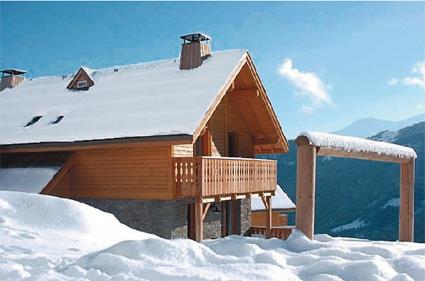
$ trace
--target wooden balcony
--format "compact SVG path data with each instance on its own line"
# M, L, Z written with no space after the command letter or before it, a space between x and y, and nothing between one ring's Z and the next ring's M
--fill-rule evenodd
M270 160L243 158L230 158L201 156L199 157L174 157L172 161L173 173L173 179L175 186L177 196L190 197L202 197L205 203L208 199L217 200L225 200L226 195L229 199L235 199L248 197L252 194L274 193L277 182L277 166L276 161Z

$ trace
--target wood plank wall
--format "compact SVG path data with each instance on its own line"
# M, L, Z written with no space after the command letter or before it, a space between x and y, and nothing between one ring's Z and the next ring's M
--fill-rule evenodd
M173 190L171 170L171 145L159 145L139 147L110 149L103 149L79 151L75 152L74 157L75 162L73 167L70 171L69 177L64 179L53 192L62 195L77 198L89 197L94 198L135 199L172 199L175 195L175 191Z
M180 144L178 145L173 145L172 148L173 157L189 157L193 156L193 144Z
M239 142L240 156L250 158L254 157L254 153L252 143L252 136L249 131L248 124L243 117L236 102L233 97L227 94L217 107L208 124L212 137L213 142L212 149L212 156L227 156L227 132L233 132L239 134Z
M256 211L251 213L251 224L252 226L263 227L266 225L266 211ZM288 225L288 217L286 214L282 214L278 211L272 211L272 223L273 227L277 227L286 226Z

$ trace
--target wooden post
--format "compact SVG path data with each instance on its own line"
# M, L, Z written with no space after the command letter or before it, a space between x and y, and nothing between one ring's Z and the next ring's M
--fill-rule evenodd
M399 221L399 241L408 241L412 242L414 238L414 179L415 161L412 157L412 159L406 163L402 163L400 166L400 198Z
M266 199L267 206L266 207L266 228L265 237L268 239L272 237L272 230L271 232L272 224L272 209L271 200L271 196L267 196Z
M195 240L199 242L203 239L203 208L202 197L200 196L196 196L195 199Z
M297 177L296 186L297 190L296 195L296 228L303 232L309 239L313 239L314 233L314 223L315 201L315 185L316 163L316 147L310 144L307 138L303 137L300 137L296 139L297 145Z

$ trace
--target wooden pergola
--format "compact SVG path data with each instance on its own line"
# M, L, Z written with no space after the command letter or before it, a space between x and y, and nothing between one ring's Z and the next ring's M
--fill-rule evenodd
M398 145L357 138L340 136L321 133L302 133L296 140L297 146L297 173L296 228L302 231L308 238L313 239L314 231L315 193L316 169L316 156L341 157L377 161L400 163L400 199L399 222L399 241L413 241L414 235L414 175L416 152L411 148L405 147Z

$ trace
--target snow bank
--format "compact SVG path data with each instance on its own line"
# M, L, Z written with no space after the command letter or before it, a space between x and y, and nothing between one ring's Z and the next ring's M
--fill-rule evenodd
M30 230L36 232L50 233L48 235L54 235L75 237L76 234L82 239L91 239L94 237L101 237L105 241L107 240L115 242L125 237L129 239L142 237L141 233L134 230L120 223L113 215L76 201L51 196L27 193L17 192L0 191L0 220L2 228L8 228Z
M230 50L229 51L215 52L198 68L190 70L179 70L179 58L94 70L87 70L96 84L87 91L70 91L65 89L74 75L35 78L22 82L19 86L12 89L5 89L0 96L0 144L9 144L104 139L126 137L137 137L176 134L192 134L202 119L219 92L225 85L231 75L246 56L246 50ZM42 116L41 120L30 126L24 127L34 116ZM58 124L52 124L60 116L64 117Z
M0 169L0 190L15 191L19 191L31 193L40 193L44 187L48 184L60 168L58 167L42 167L32 167L30 168L4 168Z
M277 186L275 196L272 197L272 208L275 209L293 209L296 207L294 203L292 201L282 189L278 184ZM261 198L259 197L255 197L251 198L251 210L254 211L265 210L265 208Z
M303 132L298 136L304 136L308 138L311 143L315 146L319 147L330 148L339 150L359 152L370 152L392 156L409 158L410 157L416 158L417 156L415 151L411 148L399 145L383 142L373 141L371 140L353 137L336 135L326 133L318 132Z
M425 280L425 245L413 243L383 242L331 237L327 235L315 235L315 241L310 241L300 232L294 231L287 241L276 239L266 239L235 236L198 243L185 239L167 240L140 232L133 231L117 222L113 216L74 201L46 196L13 192L0 192L0 236L2 240L0 247L0 281L33 280L66 280L99 281L144 280L287 280L378 280ZM58 217L63 217L62 223ZM105 238L109 242L102 242Z

